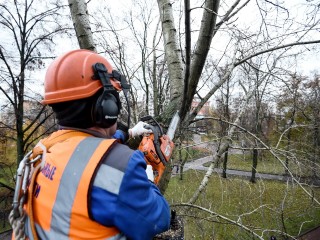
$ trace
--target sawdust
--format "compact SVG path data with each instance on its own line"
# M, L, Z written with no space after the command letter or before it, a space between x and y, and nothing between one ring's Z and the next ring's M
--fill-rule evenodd
M157 240L184 240L184 226L183 221L180 217L176 217L176 218L172 224L171 222L170 228L169 230L160 234L157 235L152 239Z

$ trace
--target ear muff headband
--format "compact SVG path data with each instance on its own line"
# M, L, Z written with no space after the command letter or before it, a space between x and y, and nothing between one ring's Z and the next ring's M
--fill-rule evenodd
M100 127L107 128L113 125L117 120L121 107L121 102L119 96L119 94L113 86L110 81L110 77L112 77L112 74L108 74L107 70L104 64L100 63L97 63L92 66L94 73L94 79L100 79L103 86L103 91L97 100L93 107L92 117L95 124Z

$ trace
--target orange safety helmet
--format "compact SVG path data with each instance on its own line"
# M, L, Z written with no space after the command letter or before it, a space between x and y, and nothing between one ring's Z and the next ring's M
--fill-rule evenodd
M98 54L88 50L80 49L68 52L57 58L51 63L47 70L45 78L45 95L42 104L52 104L69 101L80 99L87 98L95 94L100 89L103 87L101 81L93 78L94 72L92 66L96 63L103 63L107 69L108 73L112 73L112 67L106 59ZM110 81L114 88L118 91L122 90L120 82L114 78L110 78Z

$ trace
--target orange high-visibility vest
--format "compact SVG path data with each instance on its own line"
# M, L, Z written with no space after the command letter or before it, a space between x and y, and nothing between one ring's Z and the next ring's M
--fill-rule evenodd
M46 152L43 161L45 161L36 179L33 196L32 211L34 215L34 223L39 239L110 239L114 240L119 239L126 239L116 227L106 227L90 219L88 203L90 186L92 185L94 175L103 157L111 146L116 141L113 139L105 139L93 137L86 133L68 130L60 130L50 135L45 141L54 141L64 134L68 134L68 137L53 144ZM26 234L29 239L33 239L30 223L30 220L27 215L26 222Z

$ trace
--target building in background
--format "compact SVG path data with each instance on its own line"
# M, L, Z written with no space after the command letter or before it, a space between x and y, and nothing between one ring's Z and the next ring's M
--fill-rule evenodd
M200 120L202 121L195 122L192 126L192 127L195 132L202 133L207 133L207 127L208 125L206 120ZM210 101L207 101L200 110L195 118L195 119L199 119L210 116L209 115L210 109ZM194 98L192 102L191 109L191 111L197 107L201 101L199 98Z

